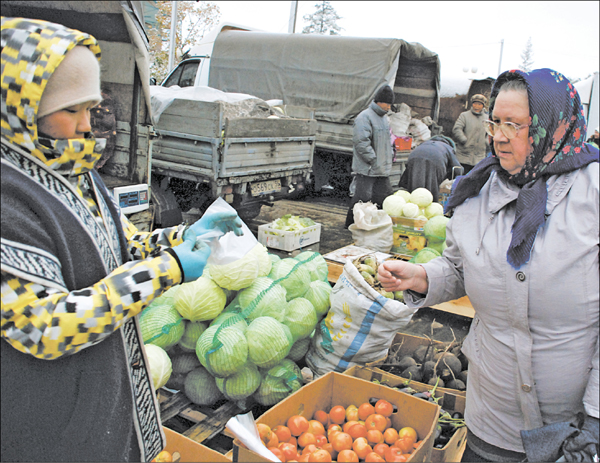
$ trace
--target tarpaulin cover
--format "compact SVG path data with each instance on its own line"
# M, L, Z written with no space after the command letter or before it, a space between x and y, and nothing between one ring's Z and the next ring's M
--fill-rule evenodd
M286 105L305 106L315 109L315 117L321 120L346 123L367 107L380 87L385 83L394 85L399 62L407 58L413 65L421 61L434 64L437 75L429 79L426 88L439 99L439 59L437 55L419 44L406 42L400 39L365 38L300 34L282 34L242 31L224 31L218 35L212 54L209 86L228 92L250 93L266 100L281 99Z

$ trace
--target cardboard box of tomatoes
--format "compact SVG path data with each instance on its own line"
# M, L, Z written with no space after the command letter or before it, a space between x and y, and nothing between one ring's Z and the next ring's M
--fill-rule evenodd
M163 459L165 455L159 455L159 458L152 461L194 462L232 462L232 456L224 455L182 435L168 428L163 427L166 439L166 446L164 451L168 452L171 459Z
M272 430L278 426L287 425L290 418L299 416L309 420L323 420L324 413L330 415L330 419L340 421L338 412L342 411L341 416L343 421L340 428L348 422L343 411L355 406L359 411L378 400L391 404L388 417L390 421L385 424L386 431L390 426L397 432L404 429L416 434L416 437L406 436L413 448L400 451L392 445L386 445L391 449L390 460L382 458L374 461L401 461L418 462L431 461L434 434L440 409L439 405L396 391L386 386L343 374L330 372L303 387L256 419L257 424L265 424ZM233 461L246 462L264 462L268 460L247 449L238 441L234 439ZM353 443L360 439L353 432L360 429L360 419L344 431L329 428L330 423L324 425L330 441L336 440L335 445L344 443L341 434L352 434ZM365 418L364 423L369 430L378 430L380 418ZM333 461L355 461L348 457L350 452L334 452ZM301 435L296 437L296 443L300 444L303 439ZM315 458L307 461L330 461ZM298 445L300 452L305 451ZM297 461L303 461L300 455Z
M433 447L430 462L453 462L460 461L466 448L467 430L466 425L457 429L444 447L440 448ZM344 375L347 375L378 383L393 388L402 388L407 380L405 379L388 373L376 367L370 367L354 366L344 372ZM439 398L438 403L446 412L453 413L458 412L464 415L465 407L465 396L445 390L434 392L435 397ZM412 382L410 387L416 391L420 392L431 391L433 386L420 383Z

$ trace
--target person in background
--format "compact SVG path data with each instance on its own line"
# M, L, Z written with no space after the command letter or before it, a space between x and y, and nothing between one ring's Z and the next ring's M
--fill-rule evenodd
M471 109L460 114L453 128L452 133L457 144L456 149L456 156L463 167L466 175L473 167L473 166L483 159L489 151L489 145L486 133L482 122L487 119L488 114L485 108L487 101L486 97L480 94L476 94L471 97Z
M594 133L587 141L588 143L593 144L596 148L600 148L600 137L599 128L597 127L594 132Z
M413 150L409 156L406 167L402 175L399 183L399 187L410 192L417 188L426 188L432 193L434 202L439 202L439 186L444 180L453 178L453 168L457 167L462 169L460 164L456 157L454 152L455 144L450 138L440 135L431 138L422 143Z
M371 201L381 207L383 200L393 192L389 179L392 167L393 151L390 136L390 130L387 115L394 101L394 92L388 84L379 89L369 107L361 112L355 119L353 133L353 153L352 172L356 173L355 193L352 199L347 215L345 226L347 228L354 223L353 206L360 201L365 202Z
M194 224L140 234L121 212L94 168L101 155L105 140L95 139L90 126L90 109L100 102L100 49L96 40L88 34L46 21L1 17L2 106L1 138L1 310L1 461L150 461L166 446L159 411L136 316L156 298L175 285L200 277L211 249L196 242L197 237L214 228L243 234L238 214L206 215Z
M420 266L400 261L386 261L379 267L379 280L387 291L403 290L405 302L411 307L427 307L467 295L476 311L462 350L469 362L465 417L468 430L464 461L531 461L556 461L562 454L567 461L590 461L598 451L599 429L599 257L600 213L599 150L584 141L586 126L579 94L563 74L547 68L526 72L518 70L503 72L494 83L490 101L491 119L485 123L493 143L491 153L466 176L458 178L445 209L453 213L446 230L447 247L442 256Z

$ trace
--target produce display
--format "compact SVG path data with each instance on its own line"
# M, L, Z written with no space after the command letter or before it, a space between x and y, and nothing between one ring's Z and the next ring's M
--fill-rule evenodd
M287 214L276 220L271 224L271 228L280 230L285 231L296 231L315 225L315 223L312 219L304 217L294 216L290 214Z
M434 202L431 192L424 188L417 188L411 193L404 190L399 190L385 199L382 205L383 210L391 216L394 224L394 245L392 250L401 254L413 255L427 247L441 254L446 247L446 224L450 218L444 216L443 207L440 203Z
M377 292L390 299L396 299L403 300L400 294L396 294L393 292L386 291L382 286L378 279L377 272L379 265L375 255L364 255L352 261L352 262L366 282Z
M390 418L396 409L391 403L383 399L372 398L363 403L346 406L334 405L328 410L317 410L311 418L300 415L290 416L287 421L272 428L263 423L257 424L260 437L264 445L283 462L293 461L304 462L399 462L406 461L422 443L415 429L411 427L396 429L392 427Z
M455 341L450 343L420 345L410 354L399 355L400 349L395 343L390 350L391 354L380 368L391 373L416 382L463 391L467 388L468 370L468 362L461 350L461 344Z
M366 282L377 292L390 299L395 299L400 301L404 301L403 295L403 291L388 292L384 289L378 279L378 271L379 265L376 258L373 254L368 254L354 259L352 262ZM410 261L414 263L425 263L441 255L438 251L432 248L425 247L414 256Z
M399 190L384 199L382 206L383 210L393 217L401 217L423 219L428 219L435 216L443 215L443 206L437 202L433 203L433 196L430 191L425 188L417 188L411 194L405 190Z
M232 400L245 409L254 402L263 405L273 405L301 387L303 383L301 370L297 363L303 359L316 326L329 310L329 296L332 289L327 279L328 267L324 258L317 252L302 252L295 258L280 258L267 252L267 248L258 243L245 257L225 265L209 265L202 276L196 280L170 289L150 304L140 315L141 331L155 388L164 386L182 391L194 404L211 405L220 400Z
M441 408L439 414L434 437L434 448L441 449L445 448L454 434L461 428L466 426L463 413L459 412L455 412L451 413ZM402 387L390 387L393 389L431 402L438 403L439 399L435 393L437 386L435 386L429 391L418 391L407 385ZM373 380L374 383L381 384L379 380Z

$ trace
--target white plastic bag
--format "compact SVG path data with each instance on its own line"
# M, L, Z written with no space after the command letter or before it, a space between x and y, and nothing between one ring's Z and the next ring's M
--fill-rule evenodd
M393 243L393 226L391 218L385 211L378 209L376 205L369 201L365 203L361 202L356 203L353 208L354 219L354 223L347 228L352 232L352 237L356 245L360 247L365 247L372 250L387 253L391 250Z
M342 274L332 290L330 297L331 307L326 317L318 326L306 356L306 363L317 377L331 371L342 372L355 365L362 365L384 361L397 331L407 325L417 309L411 309L402 302L384 297L369 286L352 262L348 258Z
M224 233L217 229L205 234L198 238L210 246L211 253L208 259L209 264L225 265L243 257L258 244L258 240L242 220L242 225L243 235L239 236L232 232ZM238 212L219 196L203 214L209 214L226 211Z

